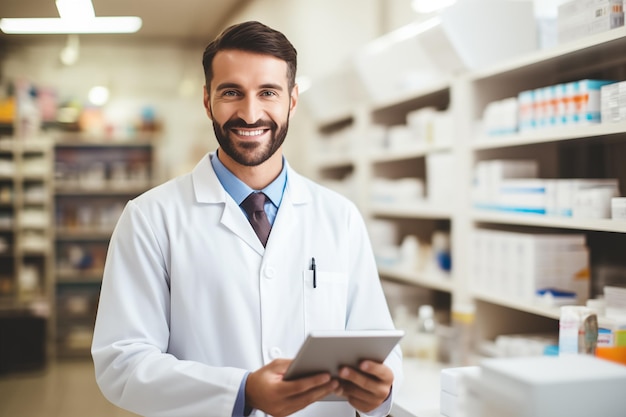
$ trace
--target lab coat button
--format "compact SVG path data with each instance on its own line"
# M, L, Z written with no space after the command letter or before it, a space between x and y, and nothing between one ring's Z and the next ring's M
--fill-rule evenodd
M280 348L276 347L272 347L271 349L270 347L269 355L271 359L275 359L280 357L282 356L282 352Z
M274 277L276 272L274 268L272 267L266 267L265 270L265 274L266 278L270 279Z

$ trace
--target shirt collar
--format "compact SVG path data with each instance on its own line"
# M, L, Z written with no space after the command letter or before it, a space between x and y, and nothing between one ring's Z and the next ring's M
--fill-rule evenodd
M283 156L283 162L282 169L278 177L267 186L261 190L254 190L234 175L219 159L216 152L210 155L211 163L217 177L224 188L239 206L249 194L254 191L262 191L269 199L275 207L279 207L281 203L286 185L287 175L286 163Z

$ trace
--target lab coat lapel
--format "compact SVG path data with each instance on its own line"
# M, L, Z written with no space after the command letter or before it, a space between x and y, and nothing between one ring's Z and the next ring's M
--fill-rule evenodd
M294 226L297 222L296 215L296 207L308 203L312 198L308 188L301 177L287 165L288 170L287 179L287 186L284 193L283 198L267 242L267 249L271 251L273 247L284 248L292 247L295 243L291 239L294 232Z
M239 207L222 186L213 169L209 157L208 153L196 166L192 172L192 178L195 196L198 203L215 204L221 204L223 208L219 221L224 226L241 239L260 255L264 255L265 249L244 214Z
M265 249L246 217L239 207L229 195L225 202L225 207L221 219L221 223L244 241L261 256L263 256Z

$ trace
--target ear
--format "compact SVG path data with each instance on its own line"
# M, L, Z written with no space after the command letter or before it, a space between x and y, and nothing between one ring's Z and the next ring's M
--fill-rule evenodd
M212 114L210 104L210 97L207 88L206 84L203 88L203 101L204 107L206 111L207 116L212 120Z
M292 117L296 110L298 101L299 93L299 88L298 84L295 84L292 90L290 97L290 118Z

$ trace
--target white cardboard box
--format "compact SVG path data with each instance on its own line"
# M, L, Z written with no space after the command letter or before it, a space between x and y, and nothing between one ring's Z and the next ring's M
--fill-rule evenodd
M596 417L624 417L626 409L626 367L587 355L574 355L563 357L539 357L491 359L482 361L480 378L468 377L468 384L470 403L467 407L471 412L470 417Z

